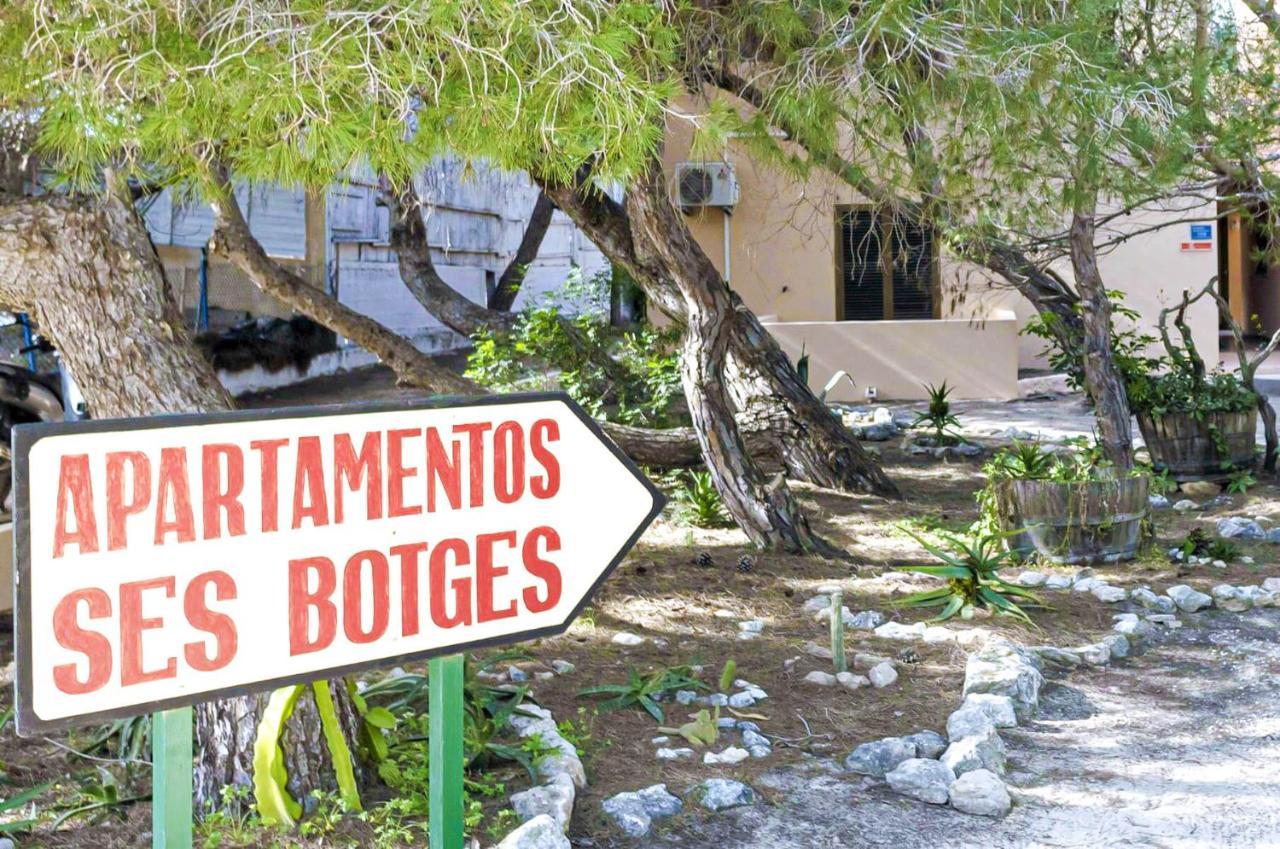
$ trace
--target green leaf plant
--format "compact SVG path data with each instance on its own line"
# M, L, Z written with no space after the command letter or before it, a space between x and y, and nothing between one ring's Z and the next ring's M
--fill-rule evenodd
M946 579L945 585L894 600L894 606L939 608L938 614L928 621L936 622L945 621L957 615L964 619L970 619L980 610L988 610L996 614L1011 616L1028 624L1034 624L1024 607L1046 607L1034 593L1001 579L997 571L1010 556L1000 535L979 535L968 539L946 534L937 534L943 543L939 546L909 531L908 532L921 546L941 562L937 564L905 566L900 570Z

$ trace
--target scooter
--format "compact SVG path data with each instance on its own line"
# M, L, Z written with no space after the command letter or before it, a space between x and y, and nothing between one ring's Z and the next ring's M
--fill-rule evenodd
M19 354L28 355L32 368L0 362L0 501L6 521L13 508L12 475L12 430L15 425L32 422L77 420L84 417L85 407L82 397L59 359L57 371L40 373L34 370L35 353L57 353L51 343L41 336L29 336L29 342L19 350Z

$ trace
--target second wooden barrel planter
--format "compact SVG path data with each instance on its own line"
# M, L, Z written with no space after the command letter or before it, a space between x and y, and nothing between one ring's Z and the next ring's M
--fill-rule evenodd
M1136 557L1142 536L1142 525L1148 514L1149 476L1137 475L1084 481L1026 480L1005 480L1002 501L1002 523L1014 532L1010 546L1027 553L1033 550L1052 562L1067 564L1113 563Z
M1167 471L1169 476L1180 483L1194 481L1225 482L1236 471L1253 469L1256 459L1257 409L1252 408L1245 411L1206 413L1199 417L1186 413L1167 413L1157 416L1145 412L1137 413L1137 421L1151 457L1153 467L1158 471Z

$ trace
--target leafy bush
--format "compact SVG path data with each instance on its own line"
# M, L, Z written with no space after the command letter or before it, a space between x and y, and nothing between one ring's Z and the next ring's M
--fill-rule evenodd
M1154 417L1180 412L1200 418L1213 413L1246 412L1256 406L1256 395L1243 384L1237 374L1228 372L1216 372L1198 377L1194 374L1177 367L1173 367L1163 373L1142 375L1126 381L1130 404L1134 412L1147 413Z
M683 423L679 402L682 398L677 347L678 331L644 326L627 330L612 327L608 320L607 299L609 272L585 281L572 277L560 292L519 312L511 332L484 331L472 336L473 349L468 358L466 376L495 391L505 392L560 387L595 417L640 426L665 427Z
M1128 387L1134 380L1158 371L1162 366L1162 359L1146 354L1158 341L1154 335L1137 330L1141 315L1125 304L1121 290L1109 290L1107 295L1112 305L1111 326L1110 330L1113 360L1122 379ZM1073 339L1074 350L1063 350L1058 335L1062 322L1060 317L1049 311L1033 317L1023 329L1021 333L1042 339L1047 345L1042 352L1053 371L1065 374L1069 388L1082 391L1085 387L1083 361L1079 353L1083 345L1083 339ZM1074 308L1077 314L1082 314L1083 306L1078 302Z
M1024 588L1008 583L999 577L998 570L1010 556L1000 535L980 535L967 539L945 534L937 535L944 543L939 547L919 536L911 534L921 545L942 563L934 565L904 566L901 570L943 578L947 581L945 586L913 594L892 602L895 606L940 608L939 613L929 621L944 621L956 615L969 620L979 610L988 610L1001 615L1008 615L1030 624L1031 620L1023 606L1044 607L1037 596Z
M1207 557L1213 560L1222 560L1228 562L1238 559L1241 553L1239 547L1227 540L1210 535L1201 528L1196 528L1191 530L1178 547L1185 557Z

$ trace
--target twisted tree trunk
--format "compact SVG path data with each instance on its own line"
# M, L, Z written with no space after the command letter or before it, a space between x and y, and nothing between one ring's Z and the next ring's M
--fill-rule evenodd
M38 198L0 197L0 302L28 312L57 345L63 361L81 389L93 416L104 418L229 410L234 404L210 366L190 342L144 225L130 203L113 196L95 198L48 195ZM196 799L199 806L220 805L223 785L248 785L251 779L253 739L266 694L201 704L196 708ZM336 787L327 749L320 737L314 704L303 704L288 727L284 742L292 789L299 798ZM353 751L358 725L356 713L340 682L334 682L335 702ZM367 780L367 772L356 763L357 778Z
M248 227L227 177L217 178L219 193L210 199L216 220L212 243L214 251L235 265L263 291L318 323L341 334L376 356L394 371L402 384L420 386L436 393L460 395L479 394L482 390L472 382L423 354L408 340L372 319L346 306L269 258Z
M900 497L896 487L835 414L814 396L778 344L709 264L696 266L696 272L706 275L699 285L726 288L730 312L726 381L738 408L739 420L751 430L767 428L790 476L828 488L868 492L889 497ZM558 184L534 175L553 200L615 264L626 267L651 302L676 321L685 322L685 304L674 278L690 274L643 256L627 210L584 180L574 185ZM676 216L671 226L687 234L687 224Z
M626 208L635 235L636 258L643 266L664 268L682 302L685 328L682 337L681 373L687 403L706 463L728 510L755 545L762 548L776 548L793 552L833 550L812 531L781 476L769 482L750 456L734 417L730 394L723 381L736 313L725 285L670 200L660 162L654 160L646 171L634 178L626 194Z
M1083 337L1082 353L1086 388L1094 404L1099 439L1107 457L1121 470L1131 469L1134 463L1130 411L1123 380L1115 365L1111 341L1111 307L1097 261L1094 218L1096 201L1096 197L1077 202L1073 214L1069 237L1073 270L1082 305Z

